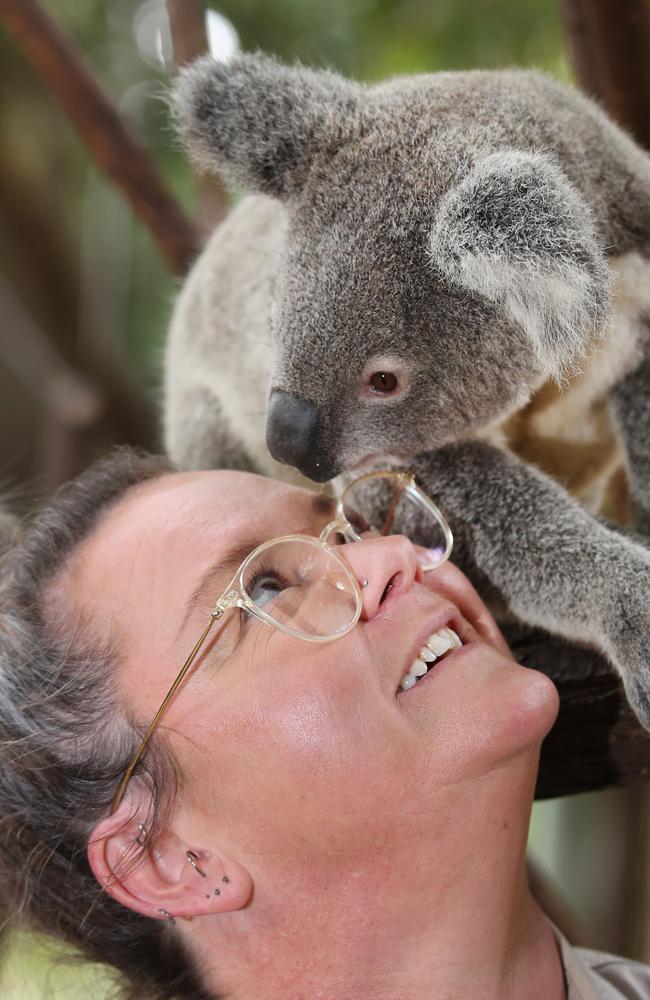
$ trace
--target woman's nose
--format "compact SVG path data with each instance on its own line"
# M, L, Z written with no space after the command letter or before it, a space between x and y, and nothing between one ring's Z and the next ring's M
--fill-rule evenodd
M339 552L350 566L360 585L363 602L361 617L366 620L372 619L378 612L389 593L393 596L399 593L407 593L421 576L421 570L415 546L404 536L393 535L388 537L371 537L358 542L350 543L341 548Z

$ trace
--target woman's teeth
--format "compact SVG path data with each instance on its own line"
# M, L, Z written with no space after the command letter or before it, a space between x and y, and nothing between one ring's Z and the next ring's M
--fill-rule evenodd
M461 647L462 643L458 635L451 628L442 628L427 639L419 654L400 684L401 689L407 690L414 686L418 678L424 676L432 664L450 650Z

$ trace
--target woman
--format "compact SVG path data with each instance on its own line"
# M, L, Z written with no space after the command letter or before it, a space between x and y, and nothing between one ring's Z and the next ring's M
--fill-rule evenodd
M0 771L1 857L14 904L29 925L63 937L124 974L127 997L264 999L297 998L543 1000L650 995L646 967L574 952L553 931L527 889L524 854L540 744L558 712L556 689L543 674L516 665L491 617L465 578L450 563L424 573L432 557L402 536L373 537L326 498L240 472L171 473L162 463L126 452L95 467L61 493L6 556L1 638L3 767ZM203 643L149 739L146 730L200 635ZM238 565L259 543L296 532L308 538L265 549L238 575ZM331 521L327 546L314 541Z

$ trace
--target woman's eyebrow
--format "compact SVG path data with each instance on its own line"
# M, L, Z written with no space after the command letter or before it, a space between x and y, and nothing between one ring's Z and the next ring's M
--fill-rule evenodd
M214 563L208 567L194 589L188 600L184 617L179 630L179 635L193 612L200 608L204 608L209 594L214 604L222 592L216 585L218 580L224 577L223 586L225 586L247 555L267 538L249 536L229 549ZM314 494L309 505L309 514L319 521L334 517L336 501L320 492L319 494ZM305 526L291 533L302 534L310 534L310 528Z
M200 608L204 609L210 595L213 605L221 595L221 591L216 586L217 581L224 577L222 586L226 586L232 575L250 552L264 539L250 537L239 542L226 551L219 559L208 567L192 592L187 602L185 614L178 633L183 629L193 612Z

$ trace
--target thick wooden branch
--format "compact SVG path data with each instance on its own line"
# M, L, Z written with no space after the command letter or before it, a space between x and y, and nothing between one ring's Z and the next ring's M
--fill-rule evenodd
M97 330L98 318L91 313L84 318L83 337L79 337L78 314L78 273L61 206L52 201L49 193L24 181L17 166L11 161L11 150L0 146L0 227L4 226L7 236L0 260L0 268L7 276L0 275L0 351L17 380L27 388L31 380L33 398L43 406L50 406L48 384L64 369L77 373L82 381L95 386L105 402L106 418L115 428L116 439L149 448L156 447L158 432L152 406L130 376L118 348ZM32 379L25 378L26 365L33 366Z
M632 134L646 149L650 149L650 2L643 0L562 0L564 18L570 53L578 81L587 92L598 99L617 122Z
M206 30L206 13L204 0L166 0L175 65L180 67L207 53L208 49ZM219 179L215 176L200 173L197 179L198 203L197 224L205 238L225 218L229 209L228 197Z
M174 60L178 67L185 65L207 52L207 43L205 23L205 5L204 0L166 0L166 6L168 14L173 48Z
M0 0L0 20L33 66L62 105L100 168L127 196L135 212L148 228L161 249L174 273L181 275L186 272L196 253L199 243L197 231L175 200L149 154L122 120L111 102L84 65L73 46L46 14L36 0Z
M608 674L590 677L584 680L558 683L561 699L561 708L557 723L543 744L536 798L549 798L615 786L628 785L647 780L650 775L650 735L638 723L626 700L619 679Z
M37 485L43 493L51 492L69 477L78 473L103 450L119 440L151 449L155 445L157 434L153 413L115 357L104 351L89 357L74 357L60 351L55 338L45 334L27 311L9 283L0 272L0 314L4 320L0 327L0 359L43 414L42 459Z

